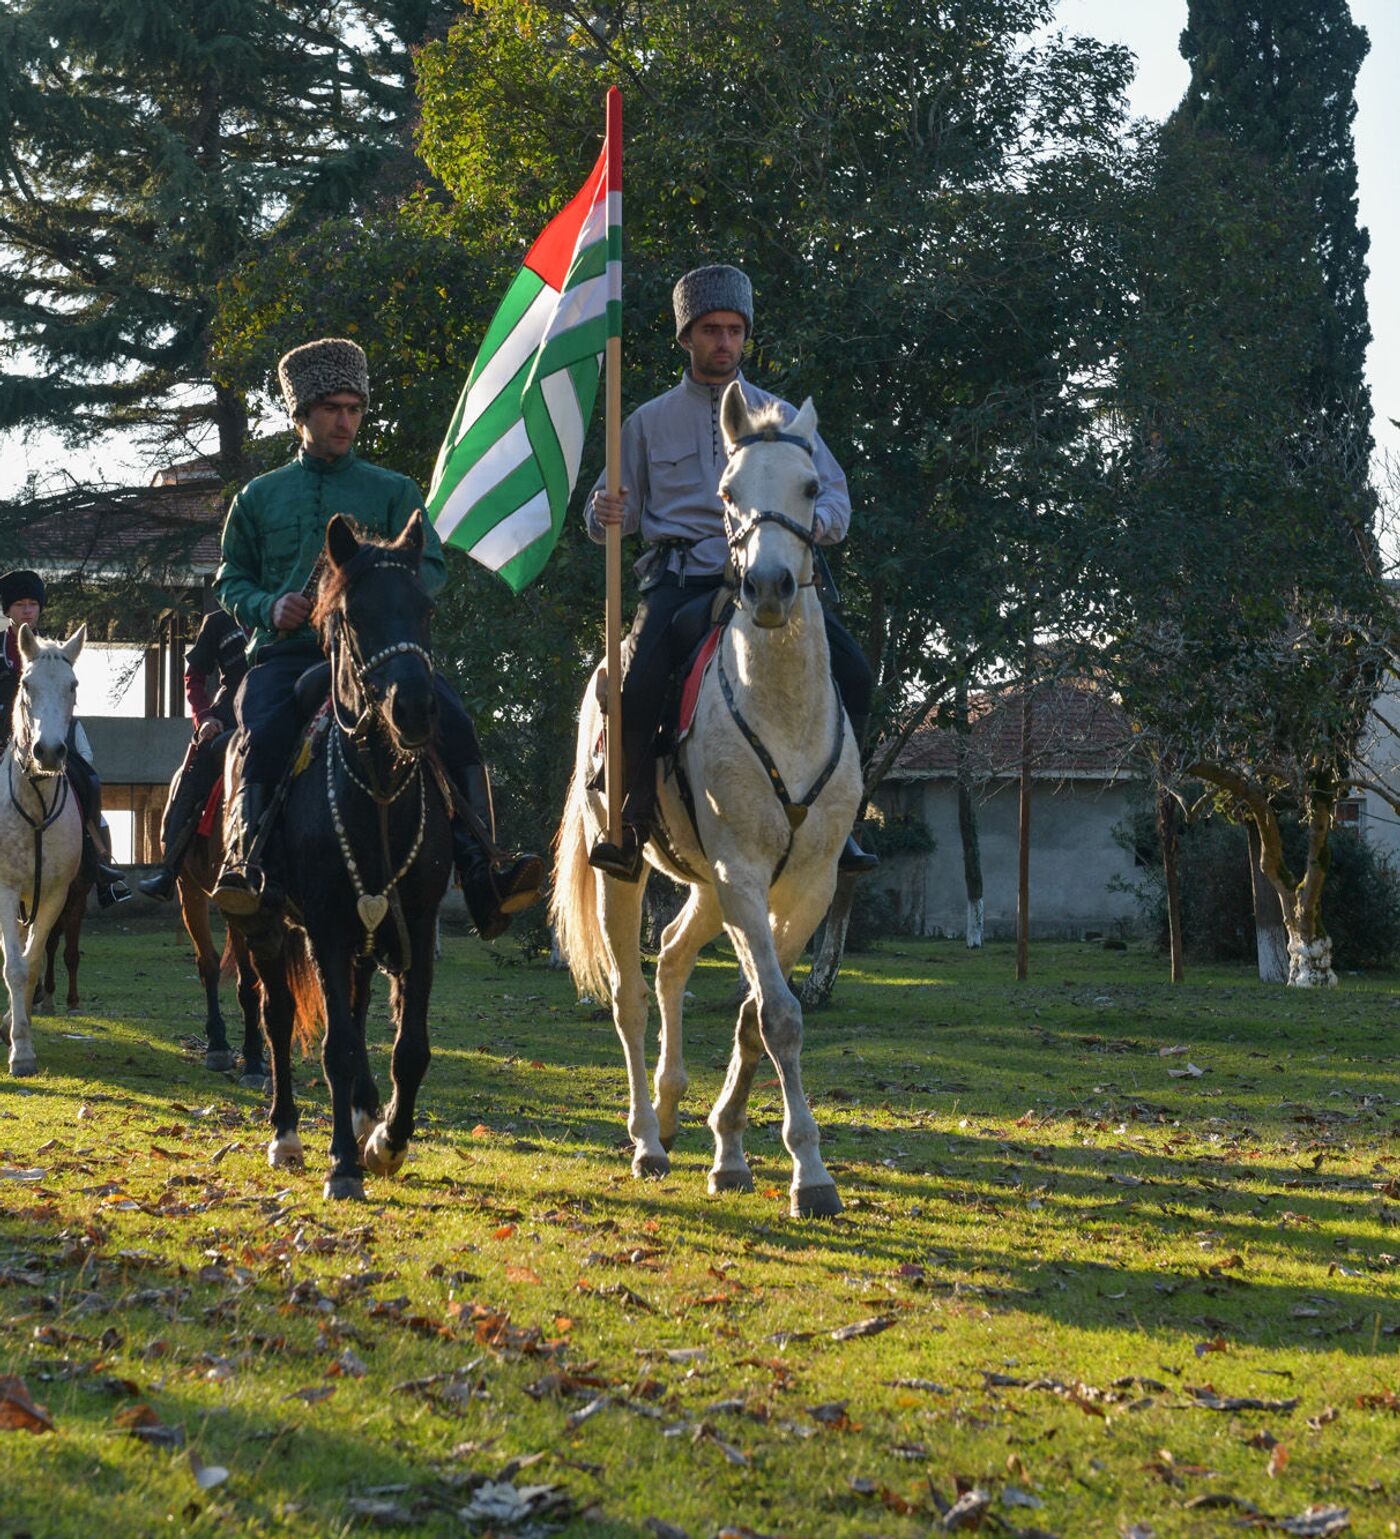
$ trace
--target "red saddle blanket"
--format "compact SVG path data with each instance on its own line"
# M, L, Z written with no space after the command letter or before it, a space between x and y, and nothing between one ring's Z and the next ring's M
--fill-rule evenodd
M683 740L691 729L703 680L717 650L724 629L723 625L714 625L698 650L683 685L677 727L677 742Z
M221 774L212 789L206 803L197 828L198 835L206 837L211 834L222 807L224 784Z

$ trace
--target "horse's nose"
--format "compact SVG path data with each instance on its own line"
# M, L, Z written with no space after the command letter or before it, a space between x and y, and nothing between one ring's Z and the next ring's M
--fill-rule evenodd
M756 624L763 628L776 628L786 624L797 592L796 578L788 567L756 567L746 573L741 586L741 593L744 605Z
M388 689L386 702L395 731L402 745L411 749L421 748L429 741L435 729L437 718L437 703L432 689L395 683Z
M49 740L41 737L36 743L34 749L34 756L41 768L48 773L58 773L65 767L67 755L67 746L63 740Z

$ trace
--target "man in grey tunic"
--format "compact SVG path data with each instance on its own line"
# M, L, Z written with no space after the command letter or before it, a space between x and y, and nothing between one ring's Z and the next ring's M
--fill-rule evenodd
M594 867L626 880L638 878L655 799L655 742L670 677L693 627L671 625L681 608L705 601L722 582L728 553L719 484L726 463L719 407L726 387L738 378L751 407L779 400L743 379L738 366L753 323L752 287L745 273L731 266L707 266L683 275L673 290L677 342L690 357L679 384L633 411L621 429L620 493L609 496L602 476L587 500L586 517L590 537L602 543L608 525L620 525L624 534L640 533L646 548L635 567L641 597L626 647L622 699L622 730L626 783L621 846L600 839L589 856ZM862 740L869 715L873 676L857 644L829 608L825 615L833 672L858 742ZM851 510L845 475L819 435L812 450L820 485L814 509L814 530L819 544L836 544L846 536ZM863 873L879 863L849 838L841 859L842 868Z

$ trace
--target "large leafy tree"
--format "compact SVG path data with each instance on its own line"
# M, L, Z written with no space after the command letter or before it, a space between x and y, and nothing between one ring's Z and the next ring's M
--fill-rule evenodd
M170 448L201 439L212 425L225 472L239 470L249 422L241 392L210 365L209 329L218 279L278 230L305 229L337 211L366 207L412 172L407 143L413 104L409 48L458 13L449 0L221 0L10 0L0 17L0 324L0 431L47 425L75 442L107 428L136 428Z
M626 103L624 405L636 405L672 382L684 358L674 344L669 292L679 273L709 260L742 264L754 279L758 314L747 376L795 401L813 395L826 436L849 472L857 509L849 542L834 558L848 618L881 676L885 742L892 748L975 663L987 668L1024 629L1026 553L1038 558L1042 612L1075 612L1061 559L1088 440L1089 384L1101 370L1116 328L1111 223L1126 54L1077 38L1025 43L1052 16L1051 0L969 0L955 8L880 0L762 0L735 9L684 3L576 5L563 0L481 0L469 18L419 55L422 155L453 201L416 198L392 220L341 228L331 281L307 279L301 246L226 285L223 357L254 388L304 315L332 289L378 365L378 448L424 478L466 367L506 275L596 153L604 87L620 82ZM463 672L498 695L488 732L534 706L541 775L567 767L570 710L599 632L601 562L573 523L543 580L518 605L481 574L463 574L475 623L460 636ZM602 460L596 427L583 464L586 485Z

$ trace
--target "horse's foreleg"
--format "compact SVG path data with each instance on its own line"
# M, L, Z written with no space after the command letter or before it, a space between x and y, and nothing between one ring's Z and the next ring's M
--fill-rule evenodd
M640 929L646 870L644 866L642 879L631 884L595 873L594 879L598 886L598 910L609 956L614 1024L622 1044L629 1081L628 1132L634 1143L633 1174L638 1177L669 1174L670 1162L661 1141L659 1123L648 1093L645 1037L647 1021L647 991L640 963Z
M355 1132L352 1101L357 1065L351 994L351 976L354 963L343 946L322 945L314 948L325 1003L326 1025L322 1056L323 1069L330 1091L332 1112L331 1167L323 1188L327 1199L364 1199L359 1143Z
M89 888L85 886L73 886L70 890L61 921L64 946L63 958L67 979L66 1009L72 1014L80 1008L78 980L80 961L80 936Z
M268 1162L274 1168L288 1167L299 1168L304 1164L304 1153L298 1130L299 1117L294 1099L290 1054L295 1008L283 957L279 955L253 964L261 987L261 1004L263 1023L271 1057L273 1092L269 1115L273 1136L268 1145Z
M391 1062L393 1091L383 1120L376 1125L365 1144L366 1167L377 1174L393 1175L402 1166L413 1130L416 1096L425 1075L430 1058L427 1017L433 974L431 939L425 932L414 937L412 947L413 964L408 972L394 983L394 1010L396 1033Z
M0 893L0 932L3 936L4 958L4 976L10 1007L6 1025L9 1044L9 1066L11 1073L17 1076L31 1075L37 1071L37 1060L33 1049L29 1012L29 967L18 916L18 895L13 893Z
M664 932L656 970L656 992L661 1024L660 1049L654 1085L654 1105L662 1147L669 1152L677 1136L679 1103L689 1085L683 1054L683 1020L684 992L700 949L718 934L721 926L719 905L711 886L693 886L686 904Z
M713 1193L729 1190L752 1191L753 1178L743 1150L743 1134L747 1125L747 1107L755 1071L762 1052L756 1000L750 994L743 1003L739 1014L734 1045L723 1089L707 1120L715 1139L715 1159L708 1178L708 1188Z
M352 1022L355 1034L356 1066L355 1080L352 1092L352 1122L357 1139L362 1145L380 1120L380 1095L370 1067L366 1035L366 1022L375 968L371 960L356 958L352 981Z
M231 931L227 943L231 949L236 978L236 994L243 1021L242 1068L241 1083L262 1087L269 1075L265 1044L260 1021L260 1001L257 979L246 941L235 931Z
M743 1012L755 1005L760 1039L777 1072L784 1102L783 1140L794 1163L789 1210L797 1217L829 1217L842 1211L833 1179L820 1159L818 1127L809 1109L802 1084L800 1063L803 1029L801 1006L787 983L787 974L813 925L805 929L792 914L784 922L784 954L780 956L770 925L767 892L759 879L728 885L721 896L727 925L752 991L742 1010L735 1058L742 1058ZM753 1070L743 1073L734 1076L736 1103L741 1090L745 1104ZM798 903L804 909L825 903L827 898L819 891ZM735 1103L725 1106L732 1125L736 1112Z
M177 889L183 924L195 949L197 972L204 990L206 1003L206 1068L218 1072L234 1069L236 1061L230 1049L219 1000L220 958L215 948L209 921L209 899L202 885L191 875L182 870L177 877Z

